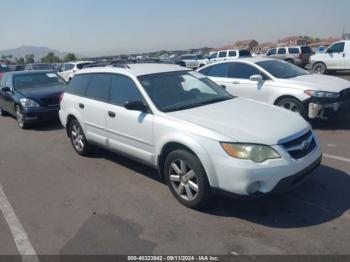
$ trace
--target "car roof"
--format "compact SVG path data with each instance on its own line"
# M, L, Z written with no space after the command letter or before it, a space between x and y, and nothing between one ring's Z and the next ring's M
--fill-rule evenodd
M40 73L57 73L56 71L52 70L31 70L27 71L16 71L6 72L7 75L23 75L27 74Z
M94 63L94 61L69 61L71 62L66 62L67 64L71 63L69 64L75 64L78 65L76 64L89 63Z
M138 64L125 64L125 68L113 67L102 67L86 68L81 70L76 73L76 75L90 73L124 73L122 74L128 73L137 76L154 74L178 71L190 71L190 69L173 64L148 63L142 63Z

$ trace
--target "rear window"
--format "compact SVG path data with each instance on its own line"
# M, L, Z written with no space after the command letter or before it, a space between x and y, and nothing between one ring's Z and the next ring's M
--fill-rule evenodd
M251 57L252 56L250 51L248 50L240 50L239 53L239 57Z
M85 94L91 78L91 75L77 75L73 77L73 78L69 83L69 84L67 87L66 92L71 94L81 96L85 96Z
M298 54L299 52L299 48L288 48L289 54Z
M56 73L50 72L48 73L38 73L26 74L14 75L14 86L16 90L30 89L33 88L49 87L53 87L66 84L64 80L57 75Z
M308 46L303 46L305 47L301 47L301 50L303 54L311 54L312 53L312 49Z

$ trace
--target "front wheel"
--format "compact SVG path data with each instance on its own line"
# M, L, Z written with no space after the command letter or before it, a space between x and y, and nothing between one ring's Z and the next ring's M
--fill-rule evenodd
M306 118L307 116L306 111L302 103L298 100L294 98L288 98L290 97L280 100L277 104L277 106L279 106L289 110L293 112L298 113L303 117Z
M320 62L316 63L313 66L313 72L319 74L326 74L327 72L327 68L325 64Z
M165 178L170 190L177 200L184 205L191 208L200 208L207 204L211 196L210 186L205 171L198 158L190 152L183 150L175 150L166 157L164 168Z
M23 112L22 108L18 105L17 104L15 108L16 112L16 116L17 122L20 128L25 129L29 126L28 125L25 121Z
M73 119L70 123L69 128L69 133L72 145L75 150L79 155L86 156L91 152L91 146L89 145L82 128L80 124L77 120Z

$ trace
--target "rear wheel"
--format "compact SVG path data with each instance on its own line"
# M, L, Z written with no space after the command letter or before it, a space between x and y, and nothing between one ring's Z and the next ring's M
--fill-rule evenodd
M319 74L326 74L327 72L327 68L325 64L320 62L316 63L313 66L313 72Z
M278 100L277 106L279 106L289 110L293 112L298 113L303 117L305 118L307 117L305 108L304 107L302 103L298 100L294 98L288 97L289 98L285 98L279 101Z
M199 208L207 204L211 196L211 192L209 183L204 169L201 164L199 159L193 154L184 150L175 150L168 155L165 161L164 170L165 178L170 190L177 200L184 205L191 208Z
M69 134L73 147L78 154L84 156L88 156L91 151L91 146L89 145L82 128L79 122L75 119L70 122L69 127Z

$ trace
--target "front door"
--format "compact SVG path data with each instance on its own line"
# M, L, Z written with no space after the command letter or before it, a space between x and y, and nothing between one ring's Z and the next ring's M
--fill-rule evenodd
M326 56L326 60L325 61L328 69L344 69L345 67L345 55L344 50L345 46L345 42L339 42L332 45L332 46L328 48L324 54Z

